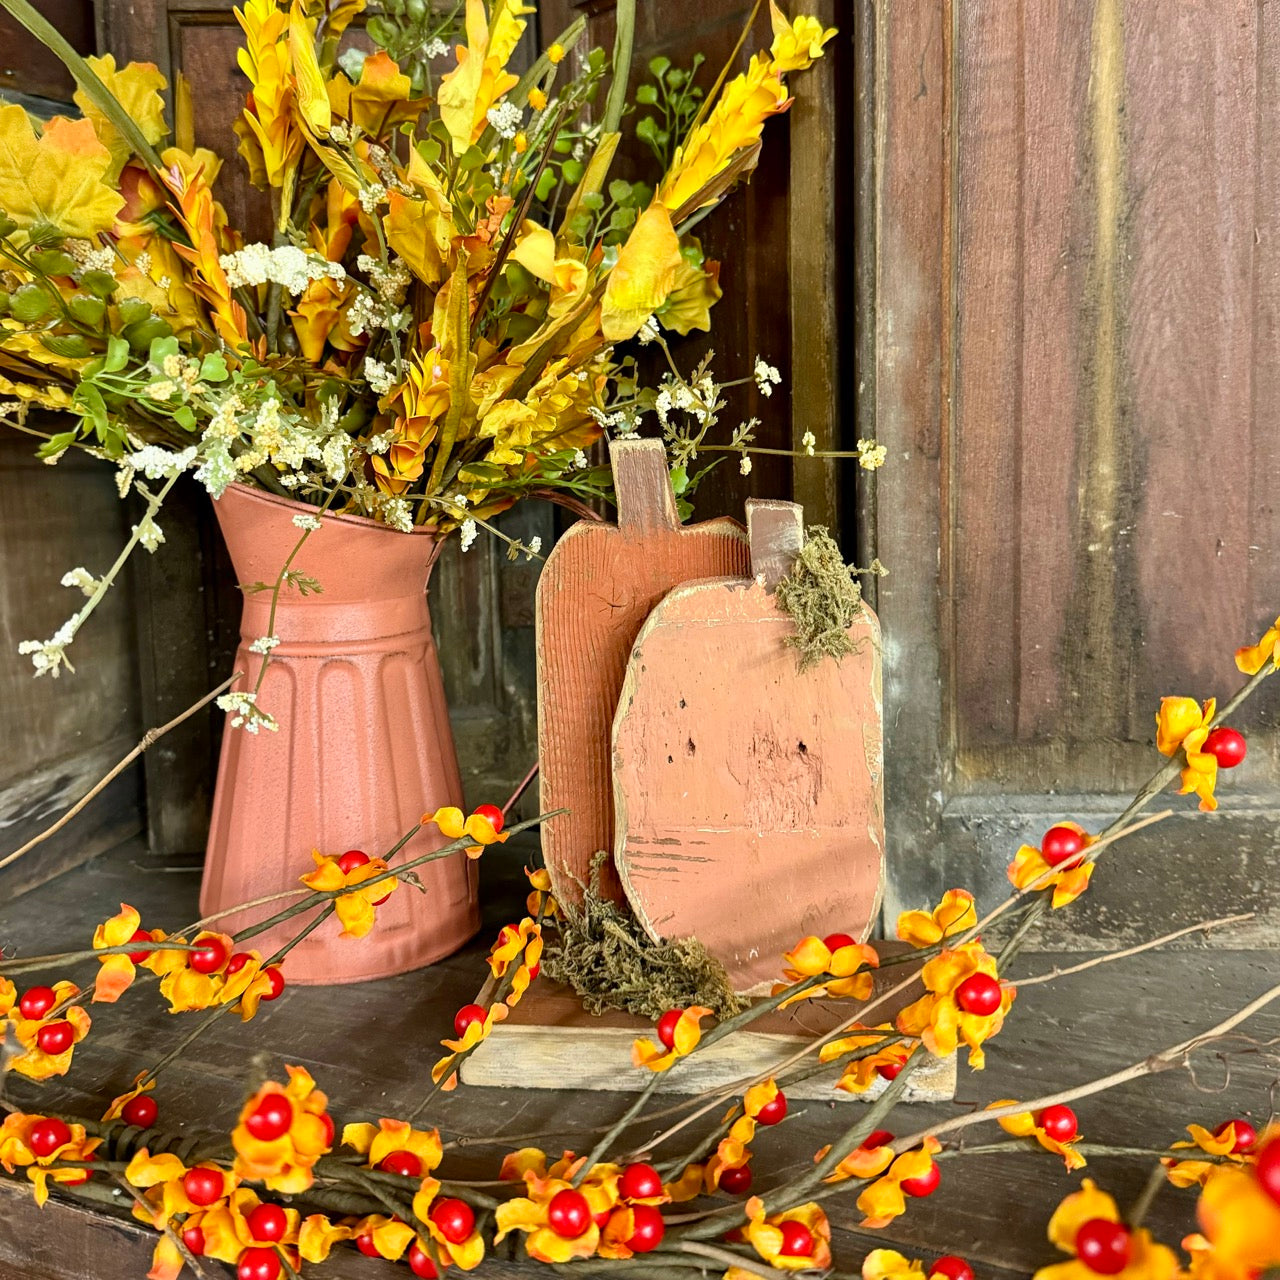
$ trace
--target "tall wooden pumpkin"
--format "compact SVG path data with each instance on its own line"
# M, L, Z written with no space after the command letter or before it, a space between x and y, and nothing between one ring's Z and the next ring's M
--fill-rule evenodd
M793 504L748 502L753 576L689 583L671 590L652 611L632 649L614 724L615 858L628 899L638 919L655 939L696 935L725 965L739 991L765 988L780 977L781 955L804 936L840 932L864 939L879 913L883 874L881 658L878 622L865 606L848 631L856 650L838 662L828 657L801 674L795 649L784 643L795 631L791 618L778 608L772 593L802 545L801 509Z
M746 573L749 561L746 533L736 520L717 519L682 527L677 516L664 447L660 440L614 441L611 455L618 506L618 524L580 522L569 530L552 550L540 578L536 601L539 741L542 809L567 808L571 811L547 824L543 832L543 851L556 894L564 900L580 902L593 854L613 847L614 824L610 753L611 728L631 647L650 610L674 585L693 579ZM621 886L611 865L606 864L602 884L609 896L622 902Z

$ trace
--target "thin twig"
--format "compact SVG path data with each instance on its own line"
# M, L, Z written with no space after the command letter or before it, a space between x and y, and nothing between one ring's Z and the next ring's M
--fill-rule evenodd
M160 738L202 709L228 688L242 673L236 672L232 676L164 725L148 730L133 749L128 753L87 793L50 826L21 847L0 860L0 869L4 868L56 833L81 811L135 760Z
M1249 912L1198 923L1188 926L1147 942L1126 949L1097 956L1076 965L1054 969L1050 972L1027 978L1015 979L1015 985L1019 989L1052 981L1058 978L1075 974L1102 964L1133 956L1158 947L1192 933L1205 932L1218 927L1254 919L1255 913Z

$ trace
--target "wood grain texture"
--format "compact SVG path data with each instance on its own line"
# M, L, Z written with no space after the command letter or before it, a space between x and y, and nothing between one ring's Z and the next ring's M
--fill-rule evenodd
M487 930L469 949L431 970L361 987L289 990L250 1024L225 1018L161 1076L156 1095L167 1122L199 1136L227 1133L258 1070L282 1080L285 1062L305 1064L329 1096L337 1124L408 1114L428 1089L422 1063L431 1059L457 1008L475 997L489 945L501 924L517 916L528 887L520 868L535 852L521 837L484 855ZM914 1129L1005 1097L1031 1097L1118 1069L1207 1025L1274 983L1273 952L1209 950L1190 938L1177 946L1022 991L1002 1034L989 1045L986 1071L975 1074L960 1063L956 1103L912 1105L899 1119ZM854 1276L870 1248L893 1247L916 1259L958 1251L985 1280L1019 1280L1062 1257L1045 1238L1045 1222L1074 1181L1044 1152L1011 1157L946 1161L940 1189L881 1232L858 1234L854 1194L838 1193L823 1201L837 1232L832 1244L838 1271ZM117 1208L88 1208L57 1189L41 1211L20 1175L0 1178L0 1276L5 1280L133 1280L147 1271L156 1235ZM621 1094L465 1087L436 1099L422 1118L450 1143L442 1170L446 1177L493 1179L503 1154L538 1134L543 1149L584 1151L631 1099ZM172 926L195 917L197 877L159 868L139 874L145 846L138 842L68 875L14 905L0 898L0 934L19 955L83 946L86 920L105 920L125 899L141 910L145 925ZM1179 1140L1185 1119L1212 1125L1234 1114L1265 1124L1275 1067L1264 1053L1240 1052L1224 1080L1217 1062L1204 1061L1198 1078L1172 1071L1093 1098L1079 1108L1084 1132L1121 1145ZM20 1108L95 1114L143 1068L177 1044L190 1027L141 987L117 1004L94 1007L94 1027L68 1076L42 1084L10 1079L7 1097ZM847 1109L807 1102L757 1140L757 1176L802 1167L848 1118ZM1157 1239L1174 1244L1194 1228L1194 1198L1168 1188L1158 1196L1146 1221ZM1132 1203L1151 1165L1138 1159L1092 1161L1090 1173L1125 1205ZM320 1273L338 1280L380 1280L388 1266L339 1244ZM501 1280L535 1280L547 1267L504 1250L485 1259L482 1274ZM657 1150L663 1160L696 1148L720 1120L718 1109ZM1082 958L1054 953L1025 957L1011 974L1013 980ZM1280 1012L1271 1009L1248 1028L1261 1041L1280 1034ZM625 1146L650 1140L662 1121L643 1120L627 1131ZM1240 882L1227 909L1247 907L1249 888ZM973 1130L974 1142L998 1137L995 1126ZM1065 1036L1089 1052L1064 1053ZM65 975L84 980L83 967Z
M0 759L0 858L36 835L70 805L135 743L142 732L133 634L134 593L127 573L107 596L80 633L68 654L77 671L38 679L28 657L17 652L20 641L50 637L85 601L79 591L57 585L68 569L82 565L95 575L106 571L126 541L127 529L110 471L93 459L68 455L53 469L33 457L33 439L8 431L0 435L0 491L4 496L0 535ZM138 775L134 771L50 842L0 872L0 897L19 893L100 852L141 827Z
M523 999L502 1026L502 1033L483 1042L459 1071L463 1085L521 1089L640 1090L649 1082L648 1072L628 1070L634 1039L653 1036L652 1022L617 1010L590 1016L570 989L540 984ZM661 1079L659 1092L699 1092L721 1088L752 1074L766 1071L851 1016L854 1007L842 1001L806 1001L788 1010L763 1014L746 1030L710 1046ZM904 1102L943 1102L955 1097L956 1060L929 1057L913 1073ZM865 1093L853 1094L833 1089L842 1071L838 1063L786 1088L788 1101L874 1101L888 1084L880 1079ZM887 1001L876 1013L876 1022L890 1020L924 989ZM887 969L877 989L892 986L897 969ZM575 1050L569 1056L564 1051L571 1038Z
M747 540L741 524L724 518L682 528L677 522L663 444L657 440L615 441L612 450L619 509L619 525L579 522L552 549L537 588L537 637L539 744L542 810L570 809L547 828L544 850L556 892L564 901L580 901L594 853L614 848L613 794L610 769L610 734L630 650L647 615L670 588L689 579L744 575L749 564ZM603 867L603 891L621 902L621 885L611 866Z
M806 936L839 932L866 938L879 913L884 868L883 759L879 630L871 610L863 609L849 631L857 649L838 663L828 659L799 674L795 650L785 644L796 628L768 591L752 579L687 584L671 591L653 610L636 640L626 672L613 729L615 861L636 918L655 939L695 936L724 964L737 990L766 991L777 978L778 957Z
M1103 821L1154 770L1153 713L1162 694L1226 695L1239 684L1230 654L1274 617L1280 600L1280 519L1272 499L1280 473L1273 421L1280 389L1275 252L1280 173L1265 141L1276 125L1280 12L1238 0L1214 6L1174 6L1155 0L1077 0L993 7L957 0L933 10L879 0L874 56L877 123L875 401L861 410L889 451L873 514L873 551L891 569L876 597L887 635L890 844L898 851L890 909L918 905L973 874L994 894L1016 843L1042 836L1046 793ZM1254 727L1249 762L1222 780L1224 803L1214 834L1253 847L1260 812L1280 809L1274 719L1280 691L1266 690L1241 721ZM1191 823L1161 832L1172 880L1193 873L1204 832ZM1124 901L1101 877L1095 927L1116 940L1132 927Z

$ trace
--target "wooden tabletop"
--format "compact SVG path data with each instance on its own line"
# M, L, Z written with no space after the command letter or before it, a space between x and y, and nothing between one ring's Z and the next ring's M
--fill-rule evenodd
M291 988L249 1025L227 1016L161 1077L156 1093L164 1123L190 1132L227 1132L256 1071L282 1077L284 1062L301 1063L315 1076L339 1122L405 1113L422 1097L453 1012L480 989L485 948L503 922L517 917L524 888L519 869L530 853L513 842L481 860L485 930L466 950L435 967L384 981L332 988ZM1209 1025L1274 982L1275 953L1189 949L1139 956L1024 991L1003 1034L988 1049L988 1070L975 1075L962 1066L956 1103L903 1109L892 1126L899 1132L1004 1097L1026 1097L1100 1076ZM842 1233L835 1246L839 1269L855 1274L867 1248L890 1244L919 1259L950 1251L968 1257L980 1277L1021 1275L1056 1258L1043 1233L1053 1206L1078 1183L1048 1154L947 1160L941 1188L882 1233ZM175 926L195 917L198 872L156 865L137 841L0 908L0 939L6 955L41 954L89 944L93 926L130 901L149 927ZM37 1212L25 1185L0 1176L0 1280L143 1280L155 1237L124 1216L56 1199ZM584 1148L590 1127L608 1123L630 1099L624 1095L464 1088L434 1104L426 1118L449 1143L444 1168L458 1178L493 1178L503 1150L486 1139L520 1147L542 1133L547 1149ZM1274 1072L1259 1053L1234 1059L1227 1088L1222 1066L1211 1058L1200 1064L1199 1089L1185 1073L1169 1073L1077 1105L1085 1138L1121 1144L1162 1145L1182 1137L1182 1125L1248 1114L1260 1127L1268 1112L1267 1086ZM118 1005L93 1007L94 1028L68 1077L41 1087L10 1076L9 1094L19 1106L95 1114L192 1027L192 1015L170 1016L151 990L131 991ZM849 1115L849 1108L810 1101L756 1144L756 1181L800 1167ZM1192 1194L1165 1188L1147 1221L1172 1246L1192 1228ZM1143 1160L1109 1160L1085 1170L1125 1204L1138 1194L1150 1166ZM344 1248L309 1273L354 1280L405 1274ZM540 1265L499 1256L487 1259L481 1273L502 1280L547 1273ZM1084 957L1025 953L1014 976L1040 973ZM826 1201L834 1225L852 1229L859 1217L850 1196ZM1268 1014L1245 1029L1262 1039L1280 1034L1280 1016ZM972 1130L974 1143L994 1139L993 1127ZM65 976L92 981L93 962Z

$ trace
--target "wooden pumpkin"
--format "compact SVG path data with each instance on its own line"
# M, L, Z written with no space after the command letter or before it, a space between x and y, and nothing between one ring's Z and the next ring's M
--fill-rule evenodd
M792 503L749 503L747 509L755 576L688 583L670 591L649 615L632 651L614 724L615 858L629 902L642 925L656 939L695 935L724 963L738 990L764 989L780 977L783 953L808 934L867 936L879 912L883 873L881 657L877 619L865 605L849 630L856 651L798 672L796 650L784 643L795 625L776 605L772 592L802 544L801 510Z
M692 579L745 573L750 562L745 531L736 520L717 519L682 527L677 516L664 447L660 440L614 441L611 455L618 506L618 524L579 522L552 549L540 578L536 602L539 742L542 809L569 808L543 828L543 851L557 897L580 902L594 853L612 849L614 828L610 754L611 727L631 646L651 609L674 585ZM606 894L621 902L621 886L611 865L606 864L602 881Z

